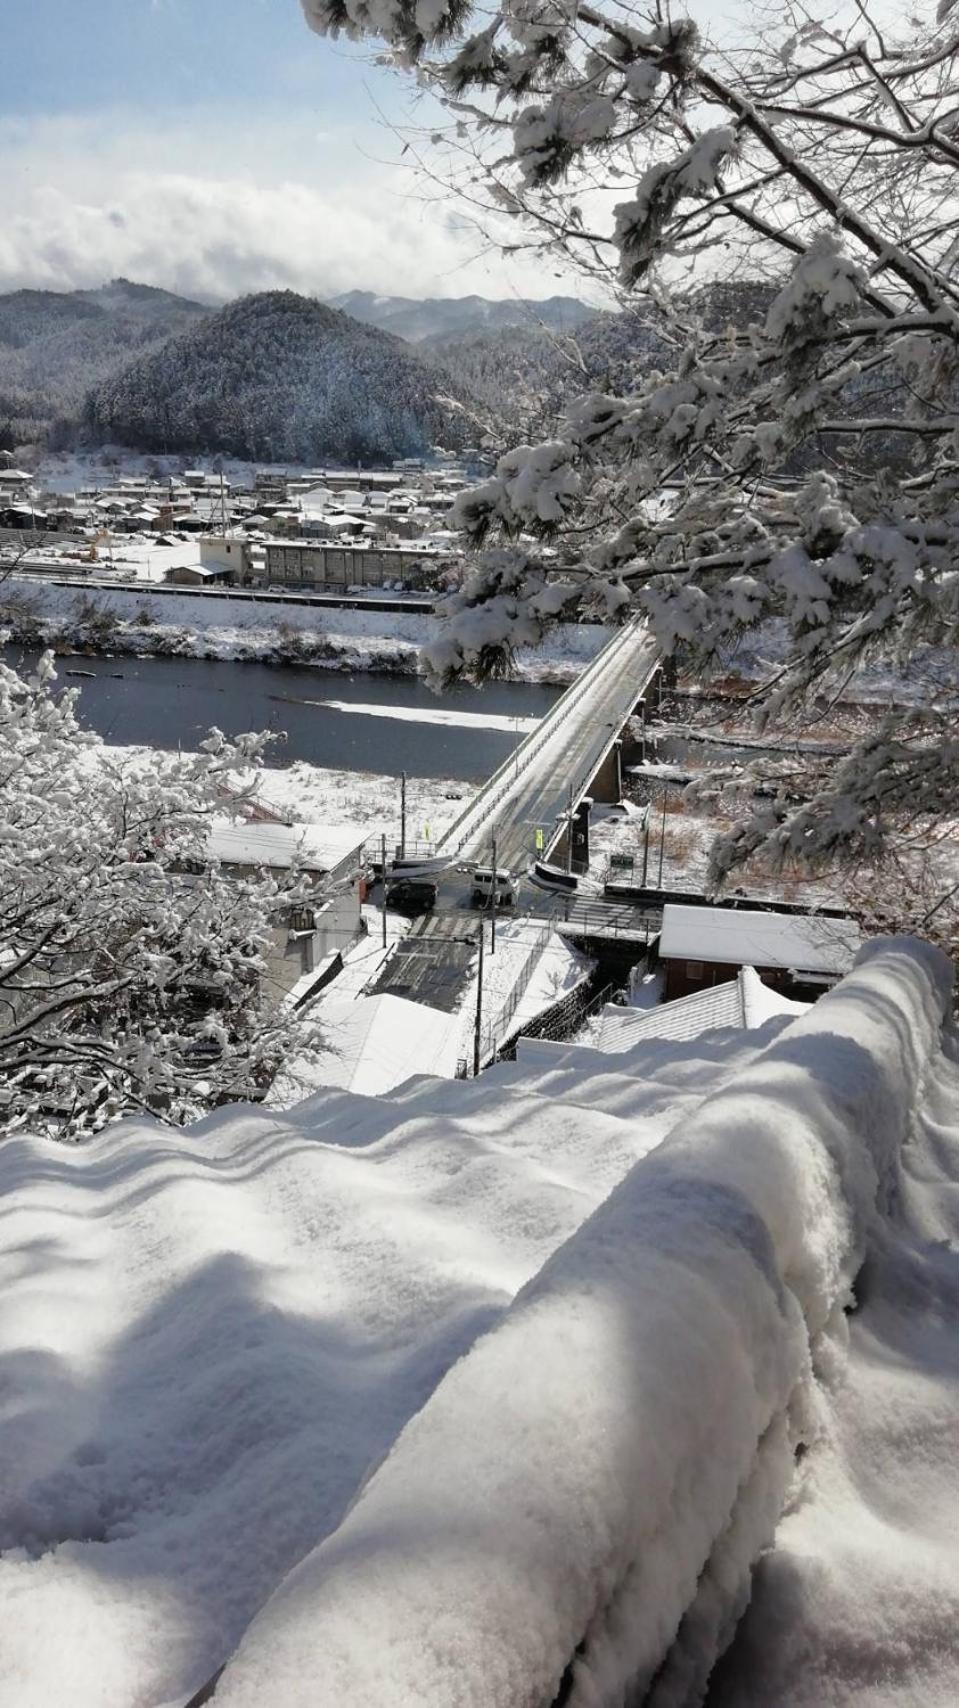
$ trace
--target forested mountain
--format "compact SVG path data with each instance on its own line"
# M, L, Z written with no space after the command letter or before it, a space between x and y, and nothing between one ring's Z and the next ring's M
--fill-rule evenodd
M584 386L615 390L668 355L663 323L653 308L600 314L570 296L536 303L471 297L422 301L355 291L336 299L344 312L289 292L264 293L219 310L122 278L97 290L62 293L24 290L0 296L0 430L10 427L13 443L44 437L57 446L81 437L152 450L226 450L253 457L311 461L320 455L369 457L418 453L434 441L457 447L501 426L513 437L559 417L565 398ZM763 316L769 292L747 284L717 284L697 294L709 325Z
M651 302L619 313L595 313L564 334L532 326L478 329L466 334L443 334L423 340L418 347L424 357L441 365L457 385L481 400L513 430L547 426L561 414L566 399L587 388L619 392L675 356L676 333L671 333L661 312ZM770 287L746 281L724 281L703 286L688 298L691 315L701 316L707 327L718 332L728 321L741 325L764 317L772 292Z
M484 329L495 330L520 326L533 332L540 328L567 334L595 314L595 309L573 297L557 296L538 301L515 298L489 299L474 295L458 298L417 300L403 297L379 296L370 292L354 290L330 299L332 305L360 321L393 333L414 344L429 338L468 334Z
M467 334L432 337L418 345L423 357L440 365L456 385L469 391L514 430L546 424L560 413L567 398L586 388L617 390L631 374L654 365L665 349L663 325L650 311L638 310L621 314L597 313L568 333L551 333L541 328L516 327L478 330Z
M85 436L98 442L113 441L146 450L221 451L255 460L311 462L322 456L361 460L416 454L439 442L454 449L476 439L488 419L447 375L427 366L401 341L322 304L285 290L246 297L211 315L190 330L101 383L86 400L83 423Z
M511 327L451 335L445 334L424 340L416 346L424 360L436 364L449 377L447 382L467 391L512 429L547 419L555 410L564 390L581 375L576 347L563 339L540 330Z
M155 350L172 335L186 329L211 312L203 305L158 289L118 279L96 290L65 292L22 290L0 295L0 426L9 426L15 441L27 441L52 432L54 439L67 433L89 388L121 369L132 357Z

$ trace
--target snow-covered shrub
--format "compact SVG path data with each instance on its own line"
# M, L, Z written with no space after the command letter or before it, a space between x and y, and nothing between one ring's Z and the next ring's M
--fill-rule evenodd
M0 1130L28 1129L77 1138L127 1110L147 1109L179 1123L229 1098L257 1097L293 1040L307 1036L269 997L264 956L272 926L308 888L299 879L230 878L209 860L207 846L211 817L242 810L260 763L264 737L243 737L232 743L213 730L197 756L117 755L77 724L75 691L56 694L52 656L46 653L29 679L0 664ZM237 792L238 769L249 781Z

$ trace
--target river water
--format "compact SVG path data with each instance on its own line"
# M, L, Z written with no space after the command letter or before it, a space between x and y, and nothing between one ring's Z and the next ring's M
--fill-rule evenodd
M268 764L281 767L298 760L334 769L482 781L513 751L532 719L544 717L562 690L552 686L498 682L481 687L459 686L438 697L420 679L320 671L309 667L195 659L67 656L56 660L60 686L80 688L79 720L109 743L192 750L213 725L232 736L249 731L285 732L285 739L269 749ZM35 657L11 646L3 650L8 664L31 663ZM465 727L444 720L466 714ZM392 709L406 713L401 719L389 715Z

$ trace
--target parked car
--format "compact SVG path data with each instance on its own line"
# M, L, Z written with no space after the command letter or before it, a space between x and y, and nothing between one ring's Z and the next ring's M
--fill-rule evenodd
M410 915L418 915L430 911L435 905L438 893L438 886L436 882L428 878L395 877L388 880L386 892L387 906L398 912Z
M505 869L499 867L494 874L492 868L475 867L472 874L472 884L471 901L474 906L490 906L495 892L495 903L497 907L515 905L518 897L519 885L512 873Z

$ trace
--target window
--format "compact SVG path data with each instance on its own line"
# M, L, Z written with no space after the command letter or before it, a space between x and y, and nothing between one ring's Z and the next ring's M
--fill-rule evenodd
M704 963L700 961L687 961L685 964L686 976L689 978L702 978L704 973Z

